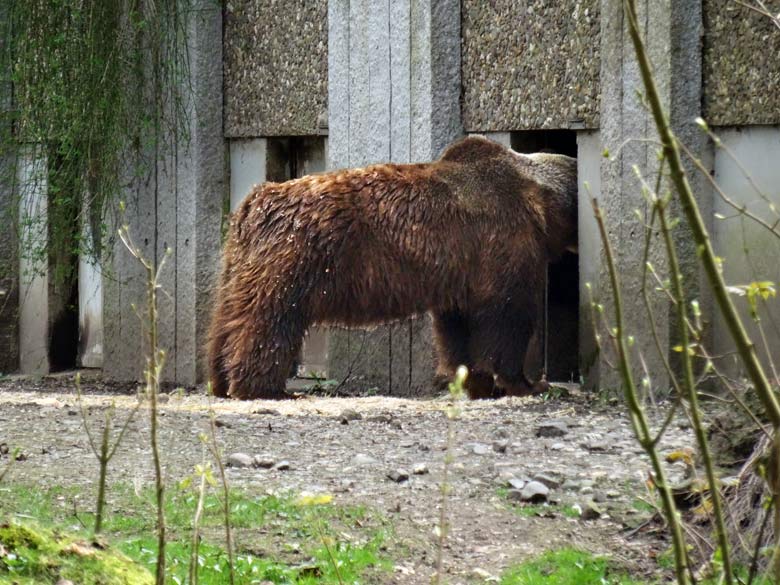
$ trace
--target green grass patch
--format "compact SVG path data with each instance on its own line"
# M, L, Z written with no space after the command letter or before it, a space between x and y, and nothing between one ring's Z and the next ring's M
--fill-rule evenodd
M511 568L503 574L500 581L501 585L637 585L645 582L634 580L624 573L615 570L611 567L607 558L594 555L590 553L574 549L561 549L556 551L551 551L531 560Z
M281 584L302 585L317 583L365 582L370 574L386 571L391 565L381 554L390 529L382 518L364 506L338 506L326 498L300 498L293 494L279 495L254 495L246 491L236 490L231 493L230 513L235 547L234 568L238 583L270 581ZM25 486L7 486L0 489L0 521L7 517L25 523L31 522L69 532L77 538L88 538L95 517L83 509L93 504L74 488L31 489ZM113 549L152 571L156 562L155 511L153 490L149 489L136 494L128 485L111 487L103 533ZM166 554L168 577L171 583L184 583L188 574L192 533L191 526L199 494L193 489L172 487L167 490L165 507L168 536ZM198 559L200 583L206 585L227 583L228 559L224 544L223 505L219 493L213 492L206 495L201 523L201 542ZM3 566L0 561L0 584L4 576ZM36 583L56 583L40 578ZM71 579L77 583L88 583L82 579ZM133 582L117 580L117 584Z
M154 581L152 574L143 567L118 551L91 546L89 542L35 526L12 523L0 524L0 585L39 585L47 583L55 583L60 579L66 579L81 585L151 585Z

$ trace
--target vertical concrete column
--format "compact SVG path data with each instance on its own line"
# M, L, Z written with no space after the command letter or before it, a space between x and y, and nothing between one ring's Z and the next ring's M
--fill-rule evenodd
M17 181L19 192L20 253L19 258L20 291L19 296L19 341L20 371L25 374L45 374L49 372L49 295L47 231L47 161L42 145L24 146L20 154L17 167Z
M638 97L644 90L621 0L601 0L601 142L611 155L601 160L601 189L594 192L601 202L622 280L628 334L637 334L637 353L641 354L656 390L665 390L669 384L662 360L648 331L649 317L643 301L641 276L643 267L644 231L635 214L647 212L647 205L641 194L641 186L633 169L635 164L652 185L655 181L658 166L655 124L651 115ZM692 120L700 114L701 88L699 84L701 63L701 1L697 0L685 4L640 0L638 4L639 20L662 100L675 128L682 138L692 139ZM610 291L602 253L589 250L589 257L581 257L582 272L590 275L595 296L606 306L607 316L612 316ZM662 352L667 356L674 335L668 302L654 291L654 285L651 280L648 284L654 323L661 343ZM690 290L698 290L698 273L693 250L683 244L680 249ZM608 368L601 367L591 371L590 383L605 387L620 387L619 375ZM660 274L666 274L666 257L661 238L653 236L648 259ZM595 225L581 221L581 238L588 238ZM586 174L592 172L593 161L590 156L584 168ZM584 193L581 201L583 210L590 210ZM677 234L678 244L686 242L683 232ZM593 149L590 141L584 137L583 147ZM637 376L645 375L636 359ZM583 359L587 359L587 348L583 348Z
M99 259L83 253L79 259L78 277L79 331L78 363L81 367L100 368L103 364L103 284ZM82 221L82 236L85 241L92 241L92 231L90 227L90 221ZM83 218L90 218L89 210L85 208ZM94 245L89 247L94 250Z
M331 0L328 5L329 168L345 168L389 161L402 163L434 160L451 141L462 134L460 115L460 3L456 0L401 0L389 3L375 0ZM413 392L429 385L433 371L433 355L428 318L420 318L400 324L382 327L372 331L333 332L329 354L330 376L336 378L351 377L360 387L399 393Z
M226 157L223 128L222 61L222 9L220 4L207 0L197 0L190 18L190 44L189 51L192 91L189 110L191 135L188 147L178 151L176 275L177 287L175 363L176 382L182 384L192 384L203 379L205 374L205 354L203 350L206 341L220 256L223 201L226 195Z

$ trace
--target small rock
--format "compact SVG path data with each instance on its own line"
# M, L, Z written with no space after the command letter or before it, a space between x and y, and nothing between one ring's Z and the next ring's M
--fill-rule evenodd
M217 417L216 419L215 417L214 423L217 428L232 428L232 424L225 418L221 417Z
M347 492L351 491L354 487L356 483L353 479L342 479L336 491L343 492Z
M376 459L366 454L358 453L353 457L352 462L355 465L372 465L378 463Z
M401 469L397 469L388 473L387 476L389 479L397 483L401 483L409 479L409 473L405 470Z
M580 488L580 493L584 495L592 494L594 491L593 487L588 485L585 485Z
M561 485L561 481L548 474L541 473L534 476L532 480L543 484L551 489L558 489Z
M412 472L415 475L424 475L429 473L429 470L426 464L422 463L421 463L414 465Z
M353 409L344 409L339 416L340 424L349 424L349 422L354 421L360 420L363 418L361 414Z
M602 510L594 501L588 501L585 505L582 511L581 517L585 520L594 520L600 518L603 514Z
M385 414L379 414L371 416L367 419L369 422L386 423L390 423L392 420L392 416Z
M157 399L158 403L163 404L168 402L170 398L170 395L166 394L158 394Z
M575 480L570 479L566 479L563 483L561 487L564 490L571 491L575 491L581 489L581 483Z
M253 460L254 466L265 469L269 469L273 467L276 463L275 459L269 455L264 454L262 455L255 455Z
M522 490L527 483L525 480L513 477L506 482L510 487L516 490Z
M281 413L277 410L265 407L260 407L251 411L251 414L260 415L281 416Z
M482 580L482 582L495 583L499 582L499 578L485 570L480 568L474 568L472 571L472 575L478 579Z
M552 444L549 448L554 451L559 451L564 449L565 448L565 444L560 442L557 442Z
M531 481L525 485L521 492L521 498L523 501L536 502L542 502L546 501L550 491L548 487L542 483L535 481Z
M230 467L242 468L243 467L250 467L254 465L254 458L247 454L238 452L237 453L233 453L228 456L227 465Z
M536 437L562 437L568 433L568 427L565 423L558 421L547 421L539 425L536 430Z
M497 440L492 443L493 450L499 453L506 453L507 449L509 445L509 441L506 439L500 439L502 440Z
M289 461L285 460L283 460L276 464L274 468L277 470L283 471L288 470L290 469L290 465Z
M603 439L591 439L580 444L581 447L586 449L590 451L599 452L605 452L609 450L609 444Z
M0 455L5 455L9 453L9 447L7 443L0 443Z
M59 579L56 583L56 585L74 585L73 581L65 579Z
M483 456L481 455L486 455L492 451L487 445L480 443L475 443L471 445L471 450L473 454Z
M231 453L228 457L228 467L251 467L254 465L255 461L253 457L244 453Z
M592 497L593 502L602 503L606 501L607 499L606 495L601 491L594 491Z

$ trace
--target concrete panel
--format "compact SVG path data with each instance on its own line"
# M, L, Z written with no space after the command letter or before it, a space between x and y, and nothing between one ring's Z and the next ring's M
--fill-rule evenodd
M737 2L726 0L703 0L704 30L703 76L704 84L704 116L711 125L751 125L780 123L780 58L780 33L770 19ZM780 14L780 0L768 0L764 3L773 14Z
M714 161L715 179L723 190L738 206L742 206L772 225L780 219L777 212L780 207L780 144L780 126L767 126L736 129L725 129L718 132L721 140L734 154L739 164L723 149L716 149ZM729 219L716 221L714 228L714 244L716 253L724 258L723 269L726 282L732 285L742 285L760 281L780 282L780 239L755 222L735 216L737 212L716 195L714 205L715 212ZM776 298L759 303L760 316L772 357L776 363L780 363L780 305ZM749 316L748 304L745 298L734 297L750 336L767 365L767 354L756 325ZM719 355L734 351L731 336L723 320L719 316L714 323L714 353ZM739 373L736 362L727 358L723 364L733 374ZM770 210L770 204L775 205L775 211ZM747 174L739 168L741 163Z
M47 374L50 368L48 351L49 343L49 293L47 235L47 161L41 147L28 146L21 151L17 168L17 183L19 191L20 252L19 259L20 291L19 296L19 335L20 371L24 374Z
M233 0L225 5L224 57L225 135L232 138L266 136L314 135L319 133L325 121L328 107L328 13L332 8L326 0Z
M595 342L596 328L591 317L590 296L586 287L590 285L594 298L601 298L604 293L600 288L606 282L605 268L602 256L602 246L597 224L592 209L590 200L593 195L601 199L601 174L602 150L601 137L598 131L584 131L577 134L578 189L579 193L578 212L578 220L580 288L580 327L579 336L580 372L586 387L593 389L599 380L599 368L598 349Z
M103 364L103 290L102 271L98 261L85 255L81 255L79 262L78 286L79 290L79 343L78 362L81 367L94 368L100 368ZM90 237L87 229L82 232L85 237Z
M594 128L599 126L600 6L599 0L566 0L558 2L535 0L520 2L513 0L462 0L463 76L463 123L468 132L579 127Z
M266 178L267 139L261 138L253 139L235 139L229 141L230 165L230 208L232 212L255 185L263 183Z

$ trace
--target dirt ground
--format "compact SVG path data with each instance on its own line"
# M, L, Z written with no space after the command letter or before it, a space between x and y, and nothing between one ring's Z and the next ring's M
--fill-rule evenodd
M464 402L456 428L450 499L452 530L446 552L446 565L451 583L483 582L511 565L547 550L572 546L607 555L636 576L648 576L658 569L653 558L667 548L657 524L634 530L644 521L636 500L647 497L648 462L634 439L622 405L599 403L573 390L567 397L544 401L538 398ZM428 583L435 558L434 527L438 521L440 490L447 435L446 402L441 399L411 400L377 396L358 398L315 397L281 402L216 400L211 402L219 423L218 434L226 455L237 453L259 456L277 464L271 469L231 467L228 472L232 484L252 492L287 491L335 494L337 504L364 503L389 519L396 535L388 552L395 564L389 583ZM26 457L14 467L6 482L82 486L88 495L96 477L96 464L83 431L71 377L63 375L41 379L7 378L0 382L0 443L20 448ZM207 429L209 401L200 393L172 393L165 396L161 409L161 440L167 477L173 482L190 474L203 455L198 435ZM148 450L148 423L143 411L134 421L110 468L109 481L143 487L153 482L152 462ZM101 420L105 410L113 401L121 415L136 402L132 386L106 383L93 373L82 383L90 420ZM528 481L538 477L552 486L546 504L519 514L520 504L508 501L509 480ZM682 420L665 435L663 452L692 444L687 424ZM593 501L603 514L597 518L576 517L577 508L586 510ZM410 479L398 482L387 476L406 470ZM552 424L555 429L540 432L557 436L538 436L540 426ZM682 475L682 467L671 467L671 475Z

